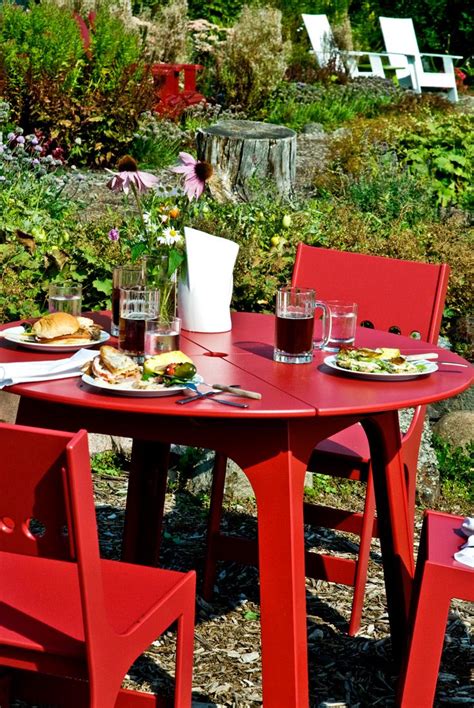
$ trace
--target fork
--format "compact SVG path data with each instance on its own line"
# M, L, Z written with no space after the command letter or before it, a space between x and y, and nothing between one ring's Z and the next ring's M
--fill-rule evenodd
M185 388L189 389L195 392L196 395L176 400L176 403L182 405L196 400L203 399L207 399L214 400L214 402L224 405L241 408L248 408L248 404L241 403L232 401L228 401L215 398L213 397L223 392L220 391L210 391L206 393L203 393L198 389L196 384L190 383L185 384Z

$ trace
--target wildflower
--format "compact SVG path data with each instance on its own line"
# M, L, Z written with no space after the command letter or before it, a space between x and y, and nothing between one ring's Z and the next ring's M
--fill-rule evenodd
M180 152L179 156L181 164L171 169L176 173L180 173L184 175L184 191L190 201L195 197L199 198L202 194L204 190L206 182L210 179L213 173L213 168L208 162L196 160L193 156L185 152Z
M118 172L114 173L110 170L106 170L114 175L111 180L107 183L107 187L113 191L118 192L122 191L127 195L130 188L135 192L145 192L158 183L158 178L149 173L138 170L138 166L133 157L126 155L118 161Z
M168 214L170 218L177 218L180 214L180 210L176 205L169 210Z
M119 231L117 228L113 228L108 232L108 236L111 241L115 242L119 240Z
M177 230L172 227L169 227L164 230L162 235L157 237L157 242L164 245L171 246L175 244L180 242L182 238L181 234Z

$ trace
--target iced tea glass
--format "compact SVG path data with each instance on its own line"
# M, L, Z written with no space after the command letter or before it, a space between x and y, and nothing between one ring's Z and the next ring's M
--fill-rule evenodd
M144 287L146 283L146 274L144 261L141 261L137 263L120 266L114 268L112 276L112 311L111 334L118 337L119 331L120 305L120 288L128 289L138 287Z
M147 321L158 317L160 302L160 290L137 287L129 289L120 288L120 295L119 341L118 346L119 350L134 358L140 363L144 361L145 343L145 325Z
M321 348L328 342L330 316L329 311L325 303L316 300L316 292L311 289L292 287L283 287L278 290L276 302L276 312L274 360L281 363L291 363L296 364L311 363L313 356L313 348ZM323 322L324 330L321 342L315 345L313 338L315 309L320 307L323 311Z

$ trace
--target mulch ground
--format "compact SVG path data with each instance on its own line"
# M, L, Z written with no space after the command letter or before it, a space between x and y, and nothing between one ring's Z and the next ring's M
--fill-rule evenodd
M255 708L262 705L258 575L255 568L226 563L219 566L213 599L208 604L199 595L202 572L208 502L184 492L167 494L166 510L160 566L176 570L196 569L198 574L193 685L193 708ZM351 609L352 589L345 586L310 579L306 580L310 703L311 708L356 708L366 706L394 707L394 678L391 662L391 652L379 542L373 541L361 629L356 637L348 637L347 625ZM474 705L474 667L472 645L473 605L454 600L449 616L436 697L435 706ZM119 560L127 489L127 472L111 477L95 474L94 481L101 553L105 557ZM173 692L175 633L171 627L131 667L124 681L125 687L171 697ZM327 529L307 529L306 540L308 548L352 557L357 548L354 536L337 534ZM224 526L227 532L254 537L256 533L255 505L251 499L227 505ZM361 498L354 498L346 508L357 508ZM418 533L422 514L418 510L416 524ZM11 708L26 708L25 704L17 702Z
M196 706L248 708L261 705L260 641L258 575L255 568L226 563L220 564L213 601L207 604L199 595L208 504L187 493L170 493L167 498L161 566L178 570L197 569L198 586L193 697ZM347 631L352 599L352 588L321 581L306 580L311 708L335 703L339 706L394 706L394 677L392 673L388 618L386 610L380 550L376 540L373 544L361 630L356 637L348 637ZM474 616L471 604L454 601L451 609L438 685L436 706L474 704L473 665L471 635ZM125 474L118 478L95 477L95 485L102 554L112 558L119 558L127 480ZM175 637L171 630L156 642L131 668L125 682L126 686L171 696L173 683ZM236 534L254 536L257 530L254 502L246 500L227 506L226 531ZM338 540L331 530L307 529L307 547L353 556L356 538L346 535ZM421 514L416 522L419 530Z

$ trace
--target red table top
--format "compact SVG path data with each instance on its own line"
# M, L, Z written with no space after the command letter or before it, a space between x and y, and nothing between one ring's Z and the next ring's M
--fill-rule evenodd
M78 378L15 385L6 390L23 396L77 406L160 415L226 418L296 418L318 416L333 416L394 410L432 402L453 396L465 390L472 382L474 368L449 367L441 364L438 371L428 376L407 381L373 381L351 378L331 371L322 363L328 352L317 352L311 364L301 365L280 364L272 360L274 329L274 317L248 313L233 313L233 330L224 333L210 334L182 332L179 348L193 358L199 372L208 383L237 384L242 388L258 391L263 395L261 401L245 399L250 407L243 409L220 406L211 401L201 401L183 406L176 405L176 396L153 398L130 398L93 391ZM383 332L360 328L357 333L356 345L373 347L382 346L398 347L404 354L438 351L440 361L466 362L455 354L427 343ZM12 361L31 361L65 357L24 349L0 339L0 363ZM95 313L94 317L108 329L108 315Z

